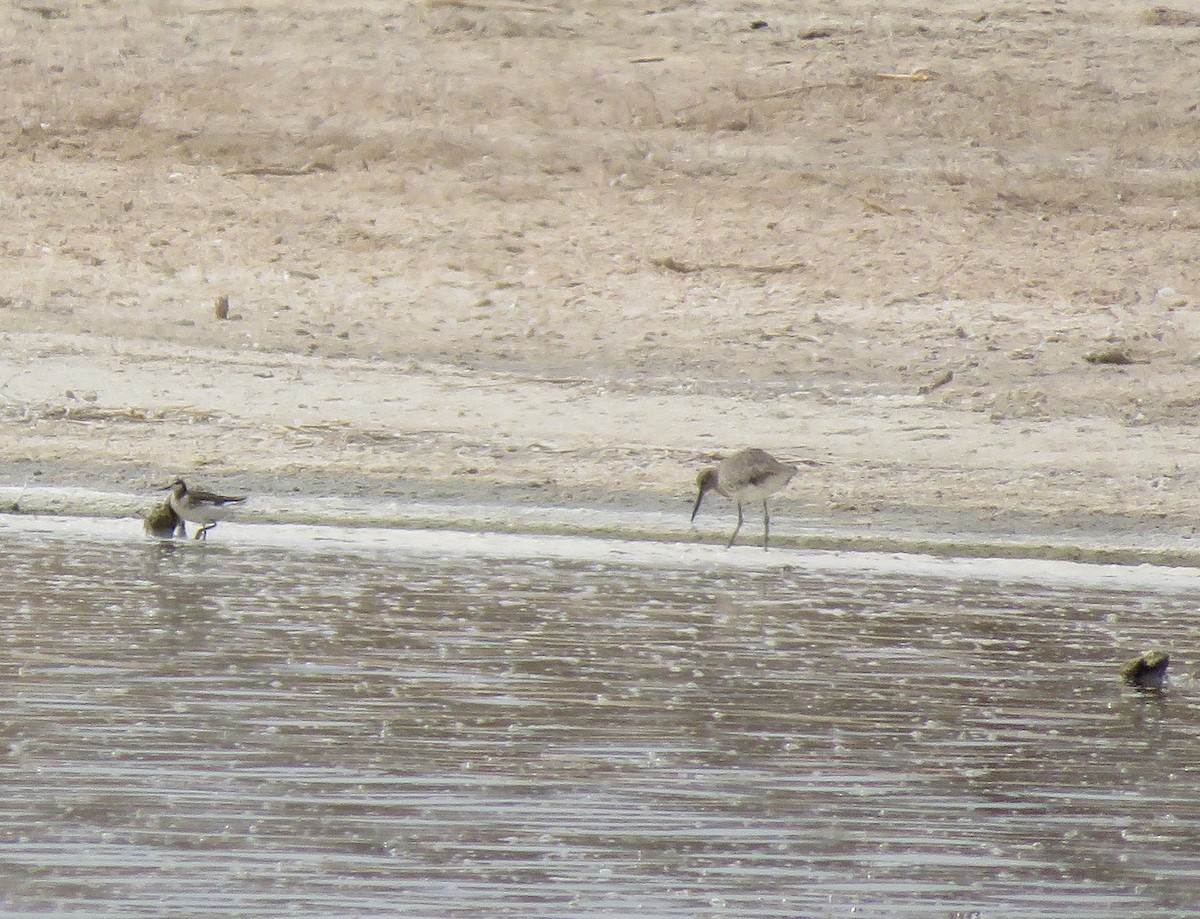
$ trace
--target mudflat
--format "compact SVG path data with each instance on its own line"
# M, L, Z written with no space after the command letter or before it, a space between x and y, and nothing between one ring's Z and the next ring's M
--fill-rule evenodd
M0 481L147 493L178 473L219 490L678 509L686 519L698 466L733 449L756 445L803 466L773 515L867 532L905 530L1190 537L1200 511L1193 443L1200 414L1199 127L1194 81L1200 14L1134 3L678 2L171 3L44 0L3 10L4 218L0 242Z

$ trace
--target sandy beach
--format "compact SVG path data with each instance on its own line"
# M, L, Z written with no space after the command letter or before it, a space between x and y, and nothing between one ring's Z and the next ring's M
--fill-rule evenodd
M1193 86L1200 17L1181 9L1118 2L718 4L460 2L181 4L46 1L0 12L5 41L5 221L0 239L0 484L9 507L38 511L38 489L68 488L123 495L147 508L174 474L278 508L296 499L644 512L681 522L649 537L720 540L733 511L715 501L695 531L686 523L698 467L740 446L760 446L802 467L772 511L785 544L907 548L950 533L956 546L1023 534L1031 554L1089 546L1107 557L1192 563L1200 490L1192 455L1200 392L1197 248L1200 129Z

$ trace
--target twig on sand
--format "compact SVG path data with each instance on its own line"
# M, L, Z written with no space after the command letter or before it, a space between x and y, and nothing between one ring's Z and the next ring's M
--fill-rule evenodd
M740 263L689 263L683 262L671 256L651 258L651 264L682 274L688 274L697 273L708 270L722 270L743 271L757 273L785 273L806 268L808 263L800 261L763 265L751 265Z
M918 388L918 393L922 395L928 394L946 385L952 381L954 375L952 370L947 369L941 374L929 382L923 385Z
M891 216L897 216L897 212L876 200L862 195L852 195L869 209Z
M1146 12L1145 19L1148 24L1153 25L1175 27L1191 27L1200 26L1200 14L1165 6L1155 6Z
M21 11L41 16L43 19L50 20L68 18L70 14L67 10L51 6L39 5L28 5L16 4L15 8Z
M1095 365L1127 365L1135 362L1132 356L1126 348L1119 346L1114 346L1083 354L1083 361Z
M875 77L879 79L920 82L930 81L932 77L928 72L921 70L917 70L909 73L876 72Z
M294 167L278 165L267 165L251 167L245 167L228 170L225 174L229 176L245 175L258 176L271 176L290 177L311 175L320 172L331 172L335 170L332 164L322 161L314 161L299 167Z
M251 15L257 12L252 5L241 5L239 6L231 6L207 8L198 9L191 12L192 15L211 15L215 16L226 15Z
M498 11L538 13L557 13L561 11L553 7L543 6L520 2L516 0L427 0L428 6L433 7L446 6Z
M843 87L847 84L841 84L825 82L800 85L786 88L762 94L747 94L735 89L733 94L741 101L763 101L781 98L813 90L835 87Z

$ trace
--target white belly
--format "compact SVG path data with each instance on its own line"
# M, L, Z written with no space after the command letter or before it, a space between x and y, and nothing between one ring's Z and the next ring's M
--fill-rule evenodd
M170 499L171 507L179 517L188 522L204 525L225 519L229 508L217 505L205 503L197 504L187 500L178 500L173 495Z

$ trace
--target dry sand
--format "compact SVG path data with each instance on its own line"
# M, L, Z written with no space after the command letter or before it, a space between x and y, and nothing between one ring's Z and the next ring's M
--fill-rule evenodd
M685 525L697 466L726 451L753 444L806 464L774 514L799 526L792 543L958 534L958 543L1017 533L1062 546L1156 544L1188 562L1200 496L1191 450L1200 409L1200 210L1199 13L1120 2L594 2L86 2L39 0L0 11L6 106L0 316L0 484L67 485L145 496L176 473L222 490L271 495L659 510L684 519L675 538L701 538ZM714 509L709 539L729 524L729 509Z

